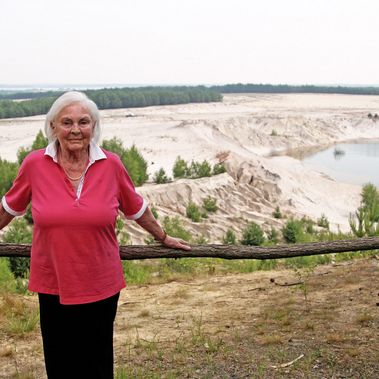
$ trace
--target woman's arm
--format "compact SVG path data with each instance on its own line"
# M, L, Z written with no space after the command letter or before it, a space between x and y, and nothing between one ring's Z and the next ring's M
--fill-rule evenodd
M171 248L175 248L185 250L191 250L191 248L186 241L176 238L170 236L164 231L156 220L151 211L147 206L145 211L141 217L136 220L139 225L153 236L156 240L160 242L166 246Z
M5 226L9 224L9 223L14 217L14 216L5 211L5 210L0 202L0 230L5 227Z

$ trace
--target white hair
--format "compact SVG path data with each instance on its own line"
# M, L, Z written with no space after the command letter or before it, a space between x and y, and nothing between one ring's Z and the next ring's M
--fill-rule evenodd
M84 94L84 93L76 91L70 91L65 93L55 100L50 109L46 115L45 124L45 133L50 143L56 140L56 138L51 127L51 124L56 118L63 108L74 103L78 103L84 106L89 112L93 121L94 121L94 126L92 135L92 139L95 143L99 142L101 134L100 115L97 105Z

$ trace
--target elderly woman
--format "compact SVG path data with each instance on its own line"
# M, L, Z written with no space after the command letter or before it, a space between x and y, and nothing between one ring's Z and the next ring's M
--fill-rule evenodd
M9 223L14 216L22 215L31 200L34 225L29 286L30 290L39 293L40 319L47 376L51 378L113 378L113 327L120 290L125 287L114 223L120 209L127 218L135 221L161 243L170 248L191 249L184 241L168 236L156 221L143 198L137 193L129 176L118 156L99 147L100 127L99 111L95 103L79 92L67 92L55 101L46 117L45 132L50 142L46 149L34 151L25 158L12 187L3 198L0 207L0 229Z

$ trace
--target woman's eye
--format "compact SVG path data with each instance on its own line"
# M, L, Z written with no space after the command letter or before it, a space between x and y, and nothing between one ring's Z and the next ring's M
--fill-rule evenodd
M83 120L82 120L79 122L80 126L86 127L87 126L90 124L90 121L86 119L85 119Z

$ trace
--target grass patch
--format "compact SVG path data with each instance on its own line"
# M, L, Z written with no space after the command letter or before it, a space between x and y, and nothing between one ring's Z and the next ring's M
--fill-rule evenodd
M282 344L283 342L282 337L278 335L274 334L268 335L266 335L260 338L259 343L263 346L273 345Z
M366 312L363 313L357 316L355 321L361 326L363 327L367 327L371 325L369 324L374 321L374 317L370 314Z
M39 319L39 312L38 307L34 304L30 304L14 295L6 294L2 295L0 308L2 329L7 335L12 336L23 335L34 331L38 325Z

